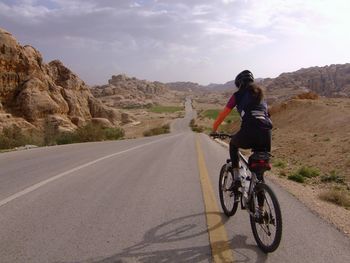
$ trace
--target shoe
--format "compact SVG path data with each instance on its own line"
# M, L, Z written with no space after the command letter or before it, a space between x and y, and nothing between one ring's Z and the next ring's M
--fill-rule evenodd
M255 222L258 222L256 223L262 224L264 221L264 210L260 208L257 208L255 214Z
M231 186L230 189L234 191L238 191L239 188L243 186L242 185L241 183L239 169L237 168L232 168L233 181Z

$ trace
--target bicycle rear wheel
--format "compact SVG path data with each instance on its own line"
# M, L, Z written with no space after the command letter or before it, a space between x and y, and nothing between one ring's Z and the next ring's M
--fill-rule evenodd
M268 253L275 251L278 247L280 243L282 235L282 217L279 203L276 196L272 190L269 186L263 183L258 183L255 188L250 205L251 205L251 211L254 215L250 215L250 221L253 234L256 241L259 247L263 252ZM263 211L262 216L258 217L256 216L256 212L259 206L259 200L261 205L263 201Z
M232 191L231 187L233 182L233 178L232 173L228 171L226 163L221 169L219 179L219 190L220 202L225 215L229 217L234 215L236 213L238 206L238 198L236 202L235 201L235 196L236 194Z

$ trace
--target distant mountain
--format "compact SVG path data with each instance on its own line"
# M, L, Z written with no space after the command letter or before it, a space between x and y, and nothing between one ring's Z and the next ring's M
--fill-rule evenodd
M8 32L0 28L0 130L5 127L15 124L21 128L34 129L42 127L46 121L50 121L55 128L64 131L71 130L86 123L94 119L110 125L116 125L120 118L120 114L115 110L104 105L92 95L90 89L81 79L66 67L58 60L45 64L39 51L29 45L21 46L13 36Z
M224 84L220 84L212 83L208 85L201 85L197 83L189 82L176 82L166 83L166 85L171 88L170 89L179 91L194 92L204 92L202 91L209 92L207 91L218 92L225 91L235 89L235 86L234 81L229 81Z
M193 92L200 91L204 89L204 86L201 85L197 83L189 82L169 82L171 83L166 83L166 84L170 89L185 92Z
M267 97L271 101L287 99L304 92L312 91L322 96L329 97L350 97L350 63L345 64L337 64L321 67L316 67L304 68L294 72L288 73L283 73L276 78L257 78L256 82L265 88ZM172 89L183 91L219 92L236 90L234 80L226 82L225 84L216 84L212 83L206 86L200 85L196 83L188 82L180 82L166 83Z
M213 91L231 91L235 89L236 89L236 87L234 81L234 80L230 81L229 81L224 84L210 84L204 87L208 90Z
M98 86L94 86L91 90L95 97L99 98L106 104L113 107L120 108L124 108L143 107L152 104L160 98L168 96L170 91L168 86L163 83L155 81L156 82L152 82L144 80L140 80L134 77L129 77L123 74L118 75L113 75L106 85Z

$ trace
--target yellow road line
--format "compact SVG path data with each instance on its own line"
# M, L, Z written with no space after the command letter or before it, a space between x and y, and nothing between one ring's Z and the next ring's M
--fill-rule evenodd
M226 231L221 219L220 213L219 209L217 205L215 195L208 174L203 153L201 147L198 134L196 137L196 146L198 158L198 164L202 189L203 197L205 205L206 217L210 243L213 259L215 263L224 262L232 262L234 261L232 252L230 248L228 239Z

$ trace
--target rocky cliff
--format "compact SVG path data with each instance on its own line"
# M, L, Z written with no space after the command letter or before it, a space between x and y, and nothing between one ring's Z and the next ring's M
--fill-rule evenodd
M113 75L106 85L92 87L92 92L94 96L100 98L106 104L113 107L120 108L125 108L142 107L153 104L158 102L160 98L166 98L169 94L169 88L164 84L160 82L152 82L144 80L140 80L134 77L129 77L125 75L121 74L122 75Z
M350 63L346 64L340 64L321 67L314 67L302 69L289 73L283 73L275 79L264 79L259 82L267 89L267 93L278 98L287 96L293 96L301 92L312 91L322 96L331 97L350 97Z
M61 130L71 130L79 126L83 125L88 121L94 119L100 120L105 124L116 125L121 116L115 110L105 106L93 96L88 86L58 60L45 64L41 55L36 49L30 46L21 46L13 36L7 31L0 29L0 129L14 123L23 128L28 128L41 127L44 122L48 120Z

